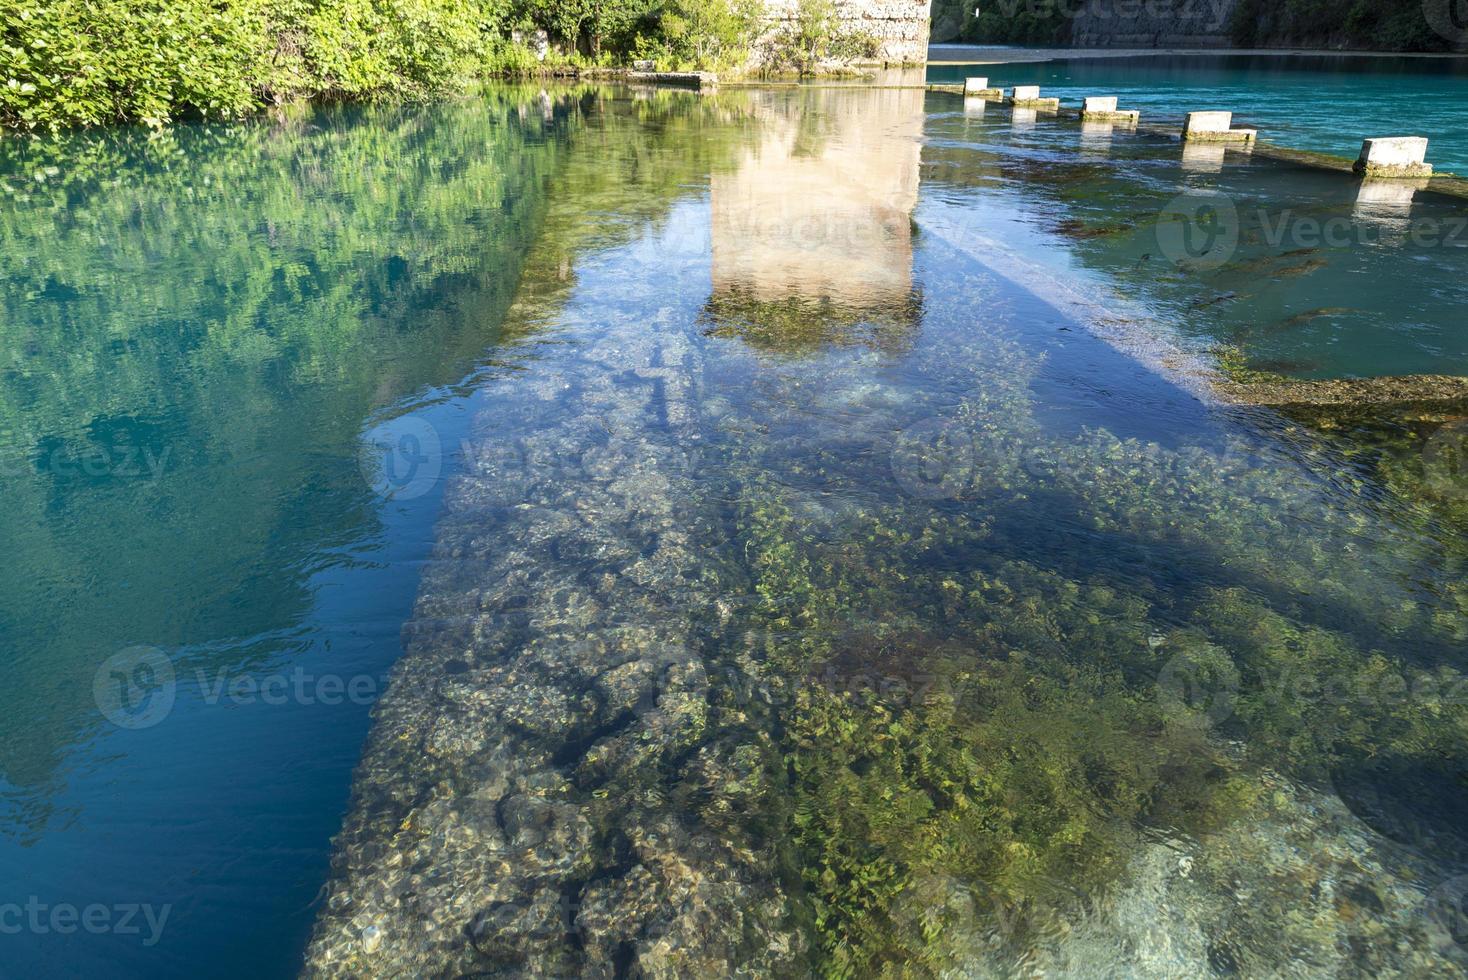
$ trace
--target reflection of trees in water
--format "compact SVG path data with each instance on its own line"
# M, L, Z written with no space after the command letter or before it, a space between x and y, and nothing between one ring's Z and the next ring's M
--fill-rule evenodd
M453 383L491 337L542 204L535 190L559 154L539 117L521 123L510 98L425 111L320 111L242 127L175 127L146 140L127 131L11 150L6 182L19 200L0 209L0 336L16 355L0 377L0 421L10 458L26 462L3 473L7 504L0 521L13 558L0 573L0 620L22 657L8 664L11 709L0 724L5 779L18 789L28 825L40 820L60 756L101 721L91 700L91 673L102 660L131 643L185 647L288 631L309 613L312 556L359 539L373 518L355 456L358 429L366 415L428 385ZM282 653L277 640L198 655L216 663L262 662ZM26 179L36 166L56 168L45 183Z
M675 92L636 102L591 88L548 97L506 87L475 101L430 108L307 111L240 127L179 126L153 136L122 132L0 146L0 177L10 194L0 214L0 469L7 504L0 522L12 559L0 573L0 629L17 656L7 665L11 709L0 723L1 767L16 822L32 829L44 824L60 758L102 721L91 698L92 673L105 658L130 644L199 648L180 672L271 661L288 652L280 639L310 615L316 556L372 535L375 506L355 459L364 419L430 386L455 385L493 341L518 289L569 282L574 251L626 239L637 221L654 221L710 167L722 144L694 140L705 112L694 96ZM581 218L547 223L547 200L555 194L585 194ZM142 476L95 464L128 455ZM620 229L607 229L596 211L630 215ZM149 456L164 462L155 480L145 462Z

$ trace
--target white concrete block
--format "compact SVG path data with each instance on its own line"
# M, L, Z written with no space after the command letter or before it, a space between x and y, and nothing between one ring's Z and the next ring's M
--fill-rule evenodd
M1085 97L1082 110L1086 113L1113 113L1117 111L1118 98L1114 96L1104 97Z
M1369 165L1392 166L1412 165L1424 163L1429 140L1421 137L1392 137L1388 138L1369 138L1364 140L1360 156Z
M1375 177L1415 177L1428 176L1433 172L1431 166L1425 163L1428 140L1422 137L1365 138L1354 169L1359 173Z
M1228 111L1198 111L1188 113L1182 134L1183 140L1243 142L1255 140L1256 130L1232 128L1232 113Z
M965 79L965 94L971 94L983 91L989 88L989 81L987 77L970 77Z
M1039 86L1015 86L1012 90L1012 98L1014 102L1035 101L1040 99L1040 90Z
M1231 129L1232 121L1232 111L1196 111L1187 113L1184 134L1205 133L1222 133L1227 132Z

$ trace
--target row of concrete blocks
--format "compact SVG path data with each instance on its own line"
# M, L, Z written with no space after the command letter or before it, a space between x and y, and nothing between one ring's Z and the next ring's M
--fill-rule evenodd
M1425 162L1428 140L1422 137L1379 137L1365 139L1353 171L1362 176L1384 178L1431 177L1434 168ZM1232 127L1232 112L1221 110L1188 112L1181 135L1183 140L1200 142L1249 143L1257 138L1257 130ZM1084 98L1081 114L1082 121L1110 122L1136 126L1141 114L1136 110L1118 110L1116 96ZM1056 111L1059 107L1059 98L1041 98L1039 86L1013 86L1008 101L1014 106ZM1005 98L1003 89L990 87L987 77L972 77L965 80L965 96L998 100Z

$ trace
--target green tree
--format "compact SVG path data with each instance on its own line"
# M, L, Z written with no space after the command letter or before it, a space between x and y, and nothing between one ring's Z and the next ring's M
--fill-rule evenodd
M868 34L847 28L833 0L800 0L794 16L772 38L765 53L766 70L813 75L832 66L875 55L878 46L875 38Z
M718 68L747 61L765 8L760 0L672 0L662 8L658 23L661 35L669 52L680 62L690 63L699 68Z

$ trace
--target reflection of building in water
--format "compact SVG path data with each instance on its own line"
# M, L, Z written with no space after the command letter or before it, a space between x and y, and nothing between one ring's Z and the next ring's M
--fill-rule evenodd
M774 92L757 93L758 134L731 171L712 176L712 296L708 311L720 330L737 333L762 346L805 347L823 342L868 341L884 346L896 338L869 336L897 327L904 336L918 314L912 276L912 214L917 198L924 91L823 89L792 95Z

